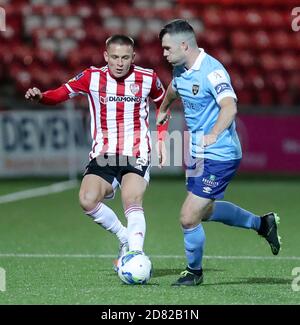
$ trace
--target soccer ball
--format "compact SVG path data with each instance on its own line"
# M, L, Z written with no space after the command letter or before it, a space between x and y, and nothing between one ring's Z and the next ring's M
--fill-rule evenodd
M143 252L137 251L129 251L119 259L118 264L118 276L124 283L129 284L146 284L150 280L152 272L152 264L148 256L146 256Z

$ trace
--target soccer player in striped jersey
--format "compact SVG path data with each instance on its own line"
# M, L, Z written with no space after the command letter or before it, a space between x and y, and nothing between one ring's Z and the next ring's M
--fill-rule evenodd
M91 126L92 146L89 156L90 160L83 177L79 194L79 200L84 212L105 229L116 235L120 241L120 245L118 258L128 250L143 251L146 225L142 203L145 190L149 181L150 159L151 145L149 127L149 97L159 107L165 95L165 90L158 76L153 70L140 67L133 64L135 55L134 48L134 41L126 35L113 35L106 42L106 49L103 56L108 65L100 68L90 67L57 89L42 92L37 88L29 88L24 98L49 105L60 103L80 94L85 95L88 99L91 118ZM127 219L127 227L123 226L115 212L102 202L106 198L113 198L118 185L121 189L121 196L125 215ZM162 142L164 132L168 127L158 127L159 136L157 141ZM159 145L158 153L161 163L165 160L163 146Z
M273 211L261 217L230 202L218 201L224 197L225 189L237 171L242 155L241 148L235 125L235 116L237 112L236 95L231 84L229 75L222 64L198 46L193 28L187 21L179 19L168 24L162 29L159 36L162 43L163 53L166 58L173 66L173 79L168 88L157 119L157 124L163 124L167 117L167 111L172 102L180 96L182 102L187 126L191 137L190 154L193 164L187 171L187 197L182 207L180 220L183 230L187 268L173 285L180 286L191 286L200 284L203 280L202 261L205 239L205 234L201 221L211 221L220 222L232 226L252 229L267 240L273 254L277 255L280 250L280 240L277 229L279 218Z

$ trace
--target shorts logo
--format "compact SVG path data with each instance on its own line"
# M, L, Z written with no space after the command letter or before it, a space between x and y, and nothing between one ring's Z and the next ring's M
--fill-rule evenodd
M137 164L133 167L141 171L143 171L143 166L147 166L147 161L148 163L147 159L141 158L143 157L138 157L135 162Z
M199 90L199 85L194 84L192 87L192 89L193 95L197 95L197 94Z
M148 161L147 160L147 159L140 157L136 159L136 163L137 165L146 166Z
M219 182L212 180L211 178L211 176L213 176L212 178L216 177L213 175L210 175L210 178L209 179L205 178L202 178L202 181L204 185L209 186L213 188L214 188L218 186L219 186Z
M134 95L135 95L139 92L140 88L138 84L134 83L132 84L130 84L130 89L133 94Z
M216 176L211 174L209 177L210 182L211 181L215 181L216 180Z
M203 190L204 193L210 194L212 190L212 188L208 187L204 187Z
M137 165L133 168L139 169L137 170L143 171L142 166L141 165Z

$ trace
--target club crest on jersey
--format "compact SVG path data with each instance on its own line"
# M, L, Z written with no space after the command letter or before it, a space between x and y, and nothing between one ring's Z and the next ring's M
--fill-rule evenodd
M194 84L192 87L192 89L193 95L197 95L197 94L199 90L199 85Z
M139 92L140 88L140 86L138 84L134 83L132 84L130 84L130 89L133 94L134 95L135 95Z

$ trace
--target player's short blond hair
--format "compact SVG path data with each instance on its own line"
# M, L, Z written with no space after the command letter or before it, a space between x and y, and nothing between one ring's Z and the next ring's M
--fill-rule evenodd
M132 47L133 49L134 47L134 40L130 37L126 35L119 34L115 34L108 38L105 43L107 48L112 44L127 45Z

